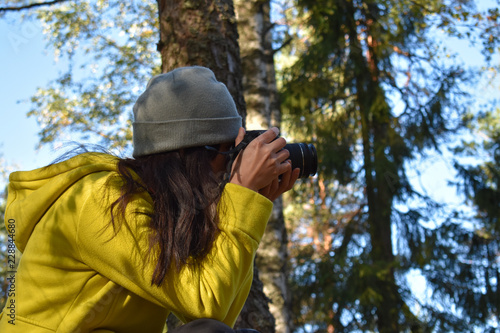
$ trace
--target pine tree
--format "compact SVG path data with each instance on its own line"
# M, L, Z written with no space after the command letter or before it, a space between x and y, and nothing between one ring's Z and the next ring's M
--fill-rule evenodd
M465 113L464 94L460 87L474 76L442 57L442 50L431 34L432 29L440 28L453 37L466 38L476 26L488 23L484 50L488 57L497 46L498 8L483 14L476 12L472 1L373 1L328 0L320 1L296 0L287 13L295 18L297 42L291 52L296 62L283 70L283 110L297 139L312 141L317 145L321 163L321 171L317 178L304 184L297 192L302 198L310 197L309 204L303 204L304 199L295 201L296 211L291 211L294 250L295 312L298 326L311 325L320 331L376 330L382 332L445 330L470 331L469 324L489 326L483 308L473 302L474 298L462 299L461 295L476 295L468 281L479 280L482 276L467 271L469 280L460 272L442 269L446 267L463 267L461 250L466 243L468 234L455 219L450 218L435 229L426 227L422 222L438 206L414 191L406 175L405 164L431 148L439 151L441 144L463 126L462 118ZM432 287L435 297L432 303L419 304L405 281L405 274L414 269L420 270ZM426 207L401 210L398 204L415 197L426 203ZM465 21L466 31L456 25L458 20ZM458 307L456 312L449 310L452 306ZM296 224L300 217L305 224Z
M460 298L461 305L466 308L468 312L479 312L474 319L474 324L480 325L486 320L494 320L500 318L500 263L498 259L500 255L500 108L496 110L478 114L472 130L477 134L474 141L463 141L461 145L455 148L458 157L464 156L473 157L475 162L466 164L457 158L455 162L455 167L458 171L459 179L456 184L460 192L464 194L468 202L474 209L474 215L466 217L473 226L473 233L466 233L465 254L461 267L456 267L464 283L470 284L474 288L467 288ZM483 156L483 160L478 160L478 156ZM477 308L472 304L478 304Z

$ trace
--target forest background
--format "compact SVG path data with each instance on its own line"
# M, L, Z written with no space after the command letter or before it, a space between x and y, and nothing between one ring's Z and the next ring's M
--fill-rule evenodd
M251 88L244 87L248 114L247 123L259 127L278 123L289 139L316 143L321 161L319 176L302 182L284 201L288 243L286 275L288 284L281 289L284 309L272 315L285 318L276 330L282 332L381 331L492 331L498 328L500 296L499 177L498 39L500 35L498 1L247 1L268 25L259 31L264 58L274 57L280 104L265 116L253 116ZM129 121L131 100L140 92L149 76L162 70L160 54L155 49L159 39L158 4L138 1L126 5L101 1L89 2L55 1L54 6L5 11L1 21L9 23L2 41L2 50L20 57L33 51L31 46L45 36L49 50L60 60L46 78L39 78L38 91L19 97L30 100L13 109L1 110L7 120L15 110L37 120L38 139L45 147L69 140L97 142L106 145L115 141L126 155L131 134L120 129ZM249 58L241 37L257 27L244 19L242 2L235 1L242 59ZM200 2L178 1L182 8L195 11L197 6L230 5L230 1ZM32 134L5 120L3 124L25 137ZM26 6L22 1L3 2L0 8ZM16 74L2 75L3 86L15 81ZM35 156L24 168L46 164ZM270 84L265 93L269 105L274 93ZM249 74L243 67L242 82L248 86ZM445 167L428 169L438 159ZM422 187L421 175L433 175ZM7 151L15 132L2 148ZM4 244L1 253L7 261L7 248ZM28 73L20 80L32 81ZM7 291L8 281L3 279L2 286ZM4 163L4 170L17 167ZM5 160L15 159L5 152ZM38 65L40 60L25 60Z

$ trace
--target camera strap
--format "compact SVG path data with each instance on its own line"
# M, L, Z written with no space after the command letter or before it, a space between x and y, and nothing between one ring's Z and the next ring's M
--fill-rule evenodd
M230 177L233 163L234 163L235 159L235 158L241 150L242 150L247 146L249 142L242 141L235 147L227 151L222 152L218 150L214 147L206 145L205 148L208 150L213 151L219 154L225 155L229 157L229 160L227 164L227 168L226 172L224 176L224 181L221 185L225 184L225 183L229 182Z
M219 154L226 155L230 155L236 153L238 153L248 145L248 142L241 141L236 147L235 147L227 151L222 152L218 150L214 147L206 145L205 148L208 150L214 151L218 153Z

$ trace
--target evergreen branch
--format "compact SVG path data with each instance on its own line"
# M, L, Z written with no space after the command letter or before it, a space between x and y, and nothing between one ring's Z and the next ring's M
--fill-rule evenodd
M66 2L70 0L51 0L53 1L48 1L44 2L34 3L26 5L19 6L1 7L0 8L0 13L4 12L13 11L20 11L35 8L35 7L48 6L54 5L62 2Z
M291 43L293 39L291 38L289 38L276 49L273 49L271 52L272 55L276 54L278 52L285 47Z

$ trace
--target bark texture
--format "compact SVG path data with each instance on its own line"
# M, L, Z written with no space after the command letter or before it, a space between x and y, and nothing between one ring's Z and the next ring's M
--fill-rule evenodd
M278 97L273 56L271 29L272 25L270 21L270 1L254 0L247 1L243 0L234 0L235 4L240 42L241 59L243 68L243 88L247 109L247 129L264 129L270 126L279 126L281 118L280 105Z
M162 62L162 72L166 72L179 67L196 65L208 67L214 72L218 80L225 83L233 97L239 112L245 120L246 114L245 101L243 96L241 64L237 30L232 0L177 1L169 0L158 0L160 29L160 40L158 44L158 50L161 54Z
M158 50L161 54L162 62L162 71L167 72L178 67L195 65L204 66L212 69L218 80L226 84L235 101L238 111L244 120L246 116L246 109L242 85L242 71L235 14L232 1L225 0L182 1L158 0L160 28L160 40L158 44ZM251 292L235 326L237 328L252 328L264 333L274 333L274 319L269 310L268 300L263 291L262 284L258 278L258 272L256 267ZM176 325L175 320L169 318L168 324Z
M280 103L278 97L273 56L270 15L270 2L259 0L235 0L235 6L238 23L238 30L240 37L240 48L243 72L243 88L247 109L247 129L266 129L272 126L280 127ZM259 271L260 278L264 285L264 291L271 301L269 307L276 321L276 332L283 333L291 332L292 323L290 311L290 300L287 279L287 235L282 208L282 200L278 199L274 203L273 213L258 251L256 261Z

